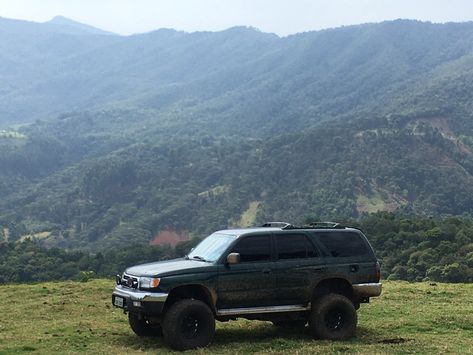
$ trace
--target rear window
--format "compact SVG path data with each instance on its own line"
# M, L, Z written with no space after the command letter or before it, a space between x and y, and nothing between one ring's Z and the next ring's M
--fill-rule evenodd
M364 255L368 253L368 249L365 243L360 235L356 233L352 232L331 232L327 233L317 233L319 241L323 244L328 251L332 257L348 257L359 256Z

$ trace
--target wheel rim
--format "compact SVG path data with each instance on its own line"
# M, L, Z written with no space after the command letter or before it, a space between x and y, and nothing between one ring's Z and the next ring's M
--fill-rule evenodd
M343 327L345 323L345 318L344 313L342 310L338 309L332 309L326 314L325 319L325 323L326 327L333 331L337 331L343 328Z
M185 338L190 339L196 338L199 334L201 329L201 323L197 317L192 315L187 315L183 320L181 326L181 331Z

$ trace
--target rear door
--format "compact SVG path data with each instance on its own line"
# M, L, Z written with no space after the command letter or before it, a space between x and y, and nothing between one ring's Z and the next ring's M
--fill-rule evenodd
M274 233L277 254L276 269L276 274L278 293L278 298L281 305L306 304L310 299L313 288L320 280L324 275L325 265L319 251L305 233L296 231L288 232Z
M271 233L246 236L241 237L231 249L226 253L225 257L230 253L240 253L240 263L231 265L224 264L219 265L218 286L218 308L241 308L248 307L269 306L277 304L275 297L276 280L274 273L275 262L273 260Z
M353 284L362 283L377 282L376 271L376 259L371 248L364 237L357 232L352 230L345 230L335 231L324 231L316 232L316 239L328 256L327 261L328 272L334 275L339 275L349 279Z

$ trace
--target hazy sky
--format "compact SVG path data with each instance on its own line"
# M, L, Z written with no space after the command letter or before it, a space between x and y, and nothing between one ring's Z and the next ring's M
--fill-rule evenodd
M238 25L254 26L265 32L274 32L280 35L352 24L375 22L400 18L416 19L435 22L462 21L473 21L473 0L0 0L0 17L24 19L42 22L49 20L56 15L60 15L107 30L122 34L145 32L164 27L188 31L207 30L219 30Z

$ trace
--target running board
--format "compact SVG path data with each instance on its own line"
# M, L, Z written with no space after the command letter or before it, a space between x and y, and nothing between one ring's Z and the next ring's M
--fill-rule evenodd
M311 307L310 302L307 306L301 305L272 306L261 307L241 308L225 309L221 309L217 311L217 315L220 316L238 315L251 314L272 313L293 312L308 311Z

